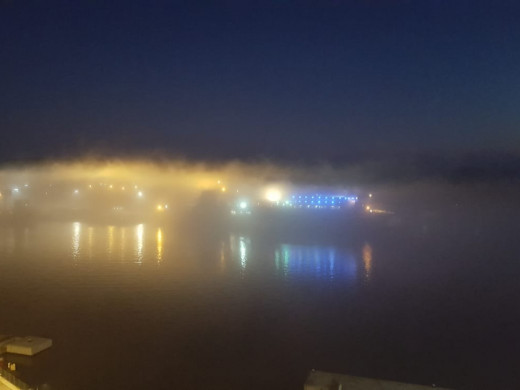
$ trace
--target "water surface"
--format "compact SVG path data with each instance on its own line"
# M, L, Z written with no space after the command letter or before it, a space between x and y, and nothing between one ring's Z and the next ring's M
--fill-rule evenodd
M520 375L515 368L519 349L518 325L520 318L519 295L520 253L513 221L490 222L483 220L479 222L398 226L362 230L333 228L330 232L299 229L279 234L257 229L187 229L160 224L100 225L78 222L56 223L46 222L0 227L0 333L51 336L55 346L38 358L51 362L40 375L56 389L140 389L145 388L300 389L310 368L464 389L511 389L520 387Z

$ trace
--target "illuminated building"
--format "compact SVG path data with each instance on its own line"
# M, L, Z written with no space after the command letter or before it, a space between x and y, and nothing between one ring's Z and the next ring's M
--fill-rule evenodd
M278 205L284 207L298 208L315 209L328 209L332 210L337 209L343 209L354 206L358 200L358 196L325 194L318 193L316 194L296 194L292 195L287 199L282 202L278 202Z

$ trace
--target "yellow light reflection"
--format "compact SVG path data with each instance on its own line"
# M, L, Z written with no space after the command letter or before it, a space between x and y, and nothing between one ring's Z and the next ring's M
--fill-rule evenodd
M143 259L143 252L144 232L144 225L142 224L138 224L140 225L137 225L135 230L136 238L136 262L138 263L142 263Z
M363 262L365 270L365 275L368 281L370 278L372 271L372 250L371 246L367 243L365 243L362 250L362 254Z
M87 230L88 232L88 236L87 234L88 240L88 255L90 261L92 259L93 243L93 227L91 226L89 226Z
M72 237L72 254L74 259L76 260L79 258L80 250L80 242L81 228L81 224L78 222L74 222L72 225L73 234Z
M226 261L225 258L225 244L223 241L221 245L220 258L220 264L221 270L224 270Z
M121 242L121 251L120 249L121 262L125 261L126 257L125 255L126 253L125 248L126 250L126 227L122 227L121 230L121 234L120 238Z
M113 258L112 257L114 245L114 226L108 226L108 251L109 259Z
M158 228L156 235L157 247L157 261L160 262L162 261L163 255L163 234L161 228Z

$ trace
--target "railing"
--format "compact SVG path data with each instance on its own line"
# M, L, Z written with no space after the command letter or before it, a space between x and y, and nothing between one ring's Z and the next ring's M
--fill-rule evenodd
M33 390L33 388L18 378L10 372L0 367L0 376L2 377L21 390Z

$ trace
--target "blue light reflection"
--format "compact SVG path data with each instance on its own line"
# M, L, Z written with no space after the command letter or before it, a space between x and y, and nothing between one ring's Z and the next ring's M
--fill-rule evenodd
M282 273L286 277L304 277L324 279L355 279L357 275L357 265L354 257L350 254L332 246L308 246L285 244L281 244L275 251L275 264L277 272Z

